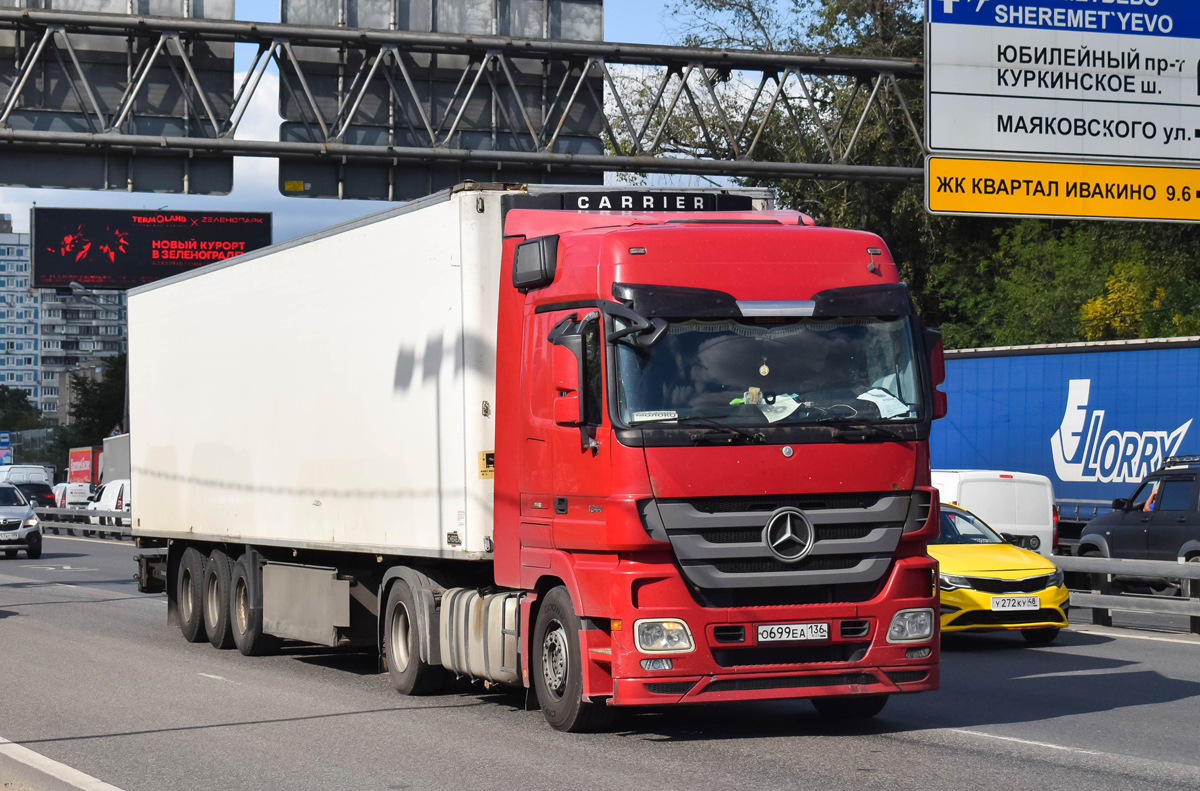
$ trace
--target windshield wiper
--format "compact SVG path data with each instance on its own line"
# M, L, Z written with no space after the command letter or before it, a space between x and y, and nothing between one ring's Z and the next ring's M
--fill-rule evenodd
M892 427L845 417L824 417L815 422L826 424L830 424L842 431L861 431L890 437L902 441L910 441L911 439L899 430Z
M723 424L711 417L701 416L682 416L673 418L660 418L630 422L631 426L638 427L651 424L672 423L695 426L734 435L739 435L755 442L761 442L764 438L763 433L747 431L734 426Z

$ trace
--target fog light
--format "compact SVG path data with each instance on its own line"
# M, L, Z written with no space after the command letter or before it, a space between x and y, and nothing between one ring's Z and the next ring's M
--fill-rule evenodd
M685 622L677 619L648 619L635 621L636 644L639 650L648 653L686 653L696 650L691 635Z
M906 659L921 659L930 656L932 652L932 648L928 646L923 647L907 649L905 655Z
M932 639L935 621L932 609L914 609L898 611L893 618L887 636L887 642L892 643L918 642Z
M667 658L654 658L640 660L640 664L643 669L649 671L668 671L673 669L673 663L671 659Z

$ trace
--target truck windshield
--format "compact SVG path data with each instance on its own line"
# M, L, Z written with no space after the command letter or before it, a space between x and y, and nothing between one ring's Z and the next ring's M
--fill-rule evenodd
M617 343L618 404L623 421L630 425L702 418L730 425L790 424L844 421L865 422L896 422L915 419L920 415L919 380L914 362L914 344L909 318L773 319L688 320L671 322L659 341L649 347Z

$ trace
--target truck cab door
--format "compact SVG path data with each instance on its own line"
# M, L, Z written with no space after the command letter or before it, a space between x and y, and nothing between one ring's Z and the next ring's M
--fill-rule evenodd
M1162 481L1150 522L1146 555L1147 559L1177 561L1180 548L1185 543L1189 525L1196 523L1194 477L1169 477Z
M604 378L604 319L598 310L564 313L546 337L551 349L551 388L554 400L554 426L548 433L552 460L553 528L554 544L557 549L585 549L603 547L604 504L611 489L609 452L610 430L607 423Z

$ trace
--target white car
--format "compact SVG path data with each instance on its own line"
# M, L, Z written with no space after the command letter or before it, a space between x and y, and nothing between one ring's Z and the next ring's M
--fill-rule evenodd
M122 511L126 513L130 512L130 481L126 479L117 479L104 484L100 487L87 505L87 509L93 511ZM111 517L94 517L89 517L89 523L93 525L126 526L131 525L131 520ZM109 532L115 537L121 537L121 531L112 531L100 530L95 532L102 536Z
M1046 556L1053 556L1058 538L1058 512L1050 479L1042 475L996 470L932 470L932 483L939 491L941 502L961 507L978 516L998 533L1016 538L1018 544Z
M9 484L0 484L0 548L7 559L15 558L20 550L24 550L29 559L37 559L41 557L42 549L42 535L39 520L29 502L17 488Z

